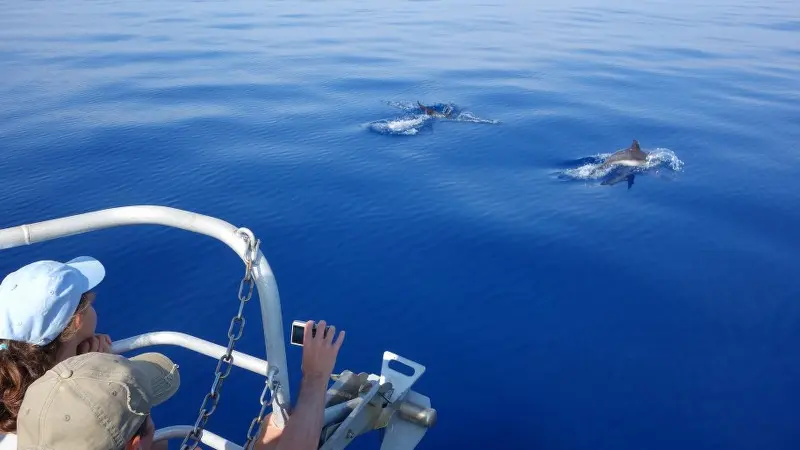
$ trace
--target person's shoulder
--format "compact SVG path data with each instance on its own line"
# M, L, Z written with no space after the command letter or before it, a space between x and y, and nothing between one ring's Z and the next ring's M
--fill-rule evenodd
M0 450L16 450L17 446L17 438L16 434L10 434L12 433L6 434L0 433Z

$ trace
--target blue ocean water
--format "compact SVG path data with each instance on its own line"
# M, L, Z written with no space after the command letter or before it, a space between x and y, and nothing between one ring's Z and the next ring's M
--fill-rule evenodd
M431 397L440 419L418 448L591 449L788 449L800 446L800 315L798 171L800 164L800 6L795 0L597 2L573 0L555 2L413 1L369 3L348 0L319 2L177 1L28 2L0 0L0 228L130 203L162 204L216 216L255 231L278 279L286 328L293 319L326 319L348 332L337 368L376 373L387 348L428 366L416 389ZM222 343L233 313L242 265L227 248L209 239L157 226L110 230L2 252L1 274L37 259L95 255L105 263L109 275L98 291L99 328L117 339L152 330L180 330ZM175 348L159 348L181 363L183 384L178 397L155 412L156 425L191 424L216 362ZM258 407L261 379L238 369L224 387L221 406L209 423L212 430L239 443ZM647 151L669 152L675 158L636 175L634 185L607 185L581 168L635 140ZM398 124L416 103L452 105L490 123L435 119ZM264 348L257 305L250 304L242 350L261 355ZM288 349L295 391L299 377L300 350ZM378 448L377 437L368 437L352 448Z

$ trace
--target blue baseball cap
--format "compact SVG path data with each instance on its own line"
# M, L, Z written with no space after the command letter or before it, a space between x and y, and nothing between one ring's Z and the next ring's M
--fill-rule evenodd
M21 268L5 277L0 285L0 339L26 342L35 345L46 345L55 339L67 327L79 304L82 295L97 286L105 277L105 270L101 263L94 258L82 256L65 263L47 260L34 262Z

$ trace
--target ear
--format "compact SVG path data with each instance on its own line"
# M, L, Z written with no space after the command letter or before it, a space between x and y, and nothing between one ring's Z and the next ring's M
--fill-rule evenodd
M139 450L141 447L141 437L139 436L134 436L126 445L125 450Z

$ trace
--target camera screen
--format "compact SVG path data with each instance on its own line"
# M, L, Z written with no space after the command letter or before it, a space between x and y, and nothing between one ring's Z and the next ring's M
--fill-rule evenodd
M292 325L291 343L302 345L304 337L304 326Z
M294 323L292 325L290 343L301 346L303 345L304 337L305 323L300 324ZM312 329L312 336L316 336L317 325L315 323ZM330 328L330 327L326 325L325 331L326 336Z

